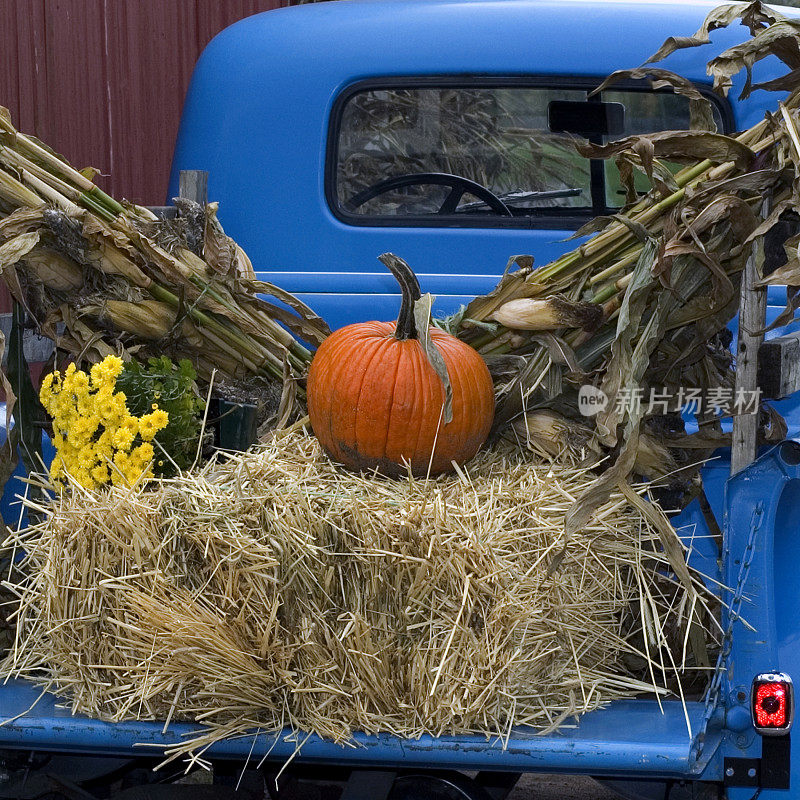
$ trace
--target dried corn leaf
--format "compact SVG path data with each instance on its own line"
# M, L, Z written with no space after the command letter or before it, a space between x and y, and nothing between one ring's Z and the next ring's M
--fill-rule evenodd
M217 217L218 203L208 203L205 208L205 220L203 250L204 257L213 270L224 275L246 277L238 262L237 245L231 238L226 235Z
M772 169L757 169L720 180L705 181L697 187L687 190L686 194L687 200L691 205L695 206L721 193L735 194L740 196L755 193L761 193L766 189L779 185L788 180L789 172Z
M0 237L5 238L10 238L23 233L30 233L40 228L43 223L43 214L41 208L31 208L23 207L17 209L3 219L0 219Z
M596 428L600 441L609 446L616 444L617 438L617 428L624 416L624 405L616 402L623 387L638 388L638 382L632 382L634 344L646 309L649 296L655 285L652 272L658 249L657 241L651 239L644 247L634 270L632 279L626 290L619 315L609 363L601 388L608 398L608 406L597 415Z
M237 274L240 278L247 280L256 280L256 275L251 261L247 254L242 247L236 244Z
M0 274L2 274L6 268L12 266L25 257L38 244L40 237L38 231L20 234L0 245Z
M255 280L245 282L244 285L253 291L271 296L288 306L294 311L295 315L288 315L275 316L292 331L305 340L317 347L330 333L330 328L324 320L306 304L297 297L269 282ZM273 304L265 303L265 307L272 313L277 307Z
M444 403L442 411L442 423L447 424L451 422L453 417L452 406L453 394L447 366L439 349L430 335L431 311L434 297L427 292L414 302L413 314L418 340L424 351L428 361L440 379L444 389ZM382 260L392 255L390 254L383 254Z
M11 115L9 109L3 106L0 106L0 128L5 132L15 134L16 130L13 126Z
M82 234L90 246L89 258L98 269L111 275L117 275L129 281L135 286L145 288L152 283L151 278L143 272L136 262L138 255L136 250L125 235L102 222L98 217L87 213L82 216Z
M56 346L69 352L79 360L85 359L90 362L97 363L110 355L120 355L117 351L104 341L102 333L91 328L80 317L80 313L70 305L65 303L61 305L51 319L51 324L57 320L64 323L67 333L61 336L54 336Z
M772 80L753 84L751 88L751 92L759 89L769 91L794 91L800 83L800 69L796 69L786 74Z
M717 128L714 118L712 105L710 100L700 92L696 85L686 78L668 70L651 67L641 67L636 69L616 70L589 94L594 95L623 80L647 80L652 89L656 90L668 87L672 88L676 94L687 97L690 102L689 106L690 116L690 129L694 131L705 131L716 132Z
M782 21L786 19L783 15L771 8L764 6L759 2L755 2L746 5L741 3L726 4L717 7L708 14L703 23L696 33L689 37L669 36L656 53L646 60L645 64L661 61L677 50L704 45L710 42L710 32L730 25L734 20L739 19L749 25L752 33L764 22L773 22Z
M52 248L38 246L25 255L23 266L25 271L33 275L44 286L55 291L64 292L75 292L83 286L84 282L83 269L73 260L63 255L58 251Z
M781 220L781 218L786 211L794 209L794 203L793 199L786 199L775 204L769 215L752 230L742 243L745 246L764 236L776 226Z
M693 164L706 159L719 164L731 161L739 168L747 168L751 163L755 155L749 147L733 138L718 133L683 131L669 131L628 137L603 145L597 145L589 143L576 145L576 149L587 158L609 158L625 151L632 150L641 156L644 166L648 169L648 153L652 152L652 157L657 157L676 162Z
M714 88L726 95L732 85L732 77L744 69L747 75L745 84L739 98L746 99L752 91L752 66L756 62L770 56L777 56L793 70L800 68L800 22L792 20L779 21L760 31L751 39L727 49L709 62L708 71L714 78Z
M462 314L462 318L481 321L485 319L503 303L510 299L521 297L531 297L540 293L542 289L532 284L526 283L526 279L533 274L533 257L528 255L514 255L509 258L502 276L497 286L490 292L471 301ZM512 272L512 267L516 265L518 269Z

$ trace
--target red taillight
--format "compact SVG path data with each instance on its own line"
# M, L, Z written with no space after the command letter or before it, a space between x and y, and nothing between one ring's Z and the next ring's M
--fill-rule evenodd
M753 723L757 731L761 733L773 733L778 734L787 733L791 727L793 718L794 704L792 681L788 676L782 673L764 673L759 675L754 679L752 689L752 711Z
M781 683L766 683L758 686L754 705L757 727L780 728L785 727L787 715L787 693L786 686Z

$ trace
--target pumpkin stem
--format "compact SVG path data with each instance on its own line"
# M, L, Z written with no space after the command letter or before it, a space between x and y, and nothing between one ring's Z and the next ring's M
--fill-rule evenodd
M421 291L419 283L411 267L402 259L391 253L387 252L379 256L379 260L391 271L401 287L402 297L401 307L398 316L395 337L400 340L411 339L418 339L418 334L414 319L414 303L421 298Z

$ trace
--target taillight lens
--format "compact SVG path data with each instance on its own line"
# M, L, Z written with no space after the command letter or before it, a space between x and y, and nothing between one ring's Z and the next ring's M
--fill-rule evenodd
M793 722L794 706L793 688L791 679L785 673L763 673L754 678L751 695L751 706L753 723L757 731L763 734L784 734L788 732Z

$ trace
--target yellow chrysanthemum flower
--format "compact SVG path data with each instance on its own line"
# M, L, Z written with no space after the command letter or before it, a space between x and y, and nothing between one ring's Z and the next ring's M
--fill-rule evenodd
M106 484L109 480L110 476L109 469L106 463L96 465L92 470L91 475L98 485Z
M143 416L139 419L139 431L142 438L145 442L151 441L159 431L166 427L168 423L168 413L160 409L157 409L151 413Z
M130 452L130 463L134 463L143 466L150 463L154 455L154 449L151 443L144 443Z
M130 448L134 440L136 434L125 427L119 427L113 434L112 439L112 443L115 448L123 450L126 450Z
M68 474L80 485L92 489L108 483L131 485L143 478L153 477L150 467L154 454L151 439L169 423L168 414L153 405L153 412L140 418L131 415L126 405L126 395L122 392L115 392L116 381L123 368L123 361L114 355L91 367L89 376L71 363L63 373L55 371L43 379L40 394L42 405L53 418L55 457L51 466L52 481L63 481Z

